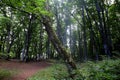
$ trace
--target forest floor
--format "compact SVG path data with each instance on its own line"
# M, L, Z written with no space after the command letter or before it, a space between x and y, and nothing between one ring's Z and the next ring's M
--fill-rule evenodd
M8 79L4 79L7 80L25 80L30 77L36 73L38 72L36 71L38 71L45 68L50 66L51 64L50 63L46 61L34 62L30 62L26 63L18 61L19 60L14 60L6 61L0 60L0 69L6 69L14 72L14 76L13 74L12 77Z

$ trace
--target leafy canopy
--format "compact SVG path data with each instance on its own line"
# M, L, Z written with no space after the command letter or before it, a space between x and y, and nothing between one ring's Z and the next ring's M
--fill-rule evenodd
M44 16L50 16L51 14L47 11L46 6L47 8L46 1L47 0L2 0L2 4L3 4L10 7L14 8L18 10L24 11L28 13L35 14L41 16L41 15Z

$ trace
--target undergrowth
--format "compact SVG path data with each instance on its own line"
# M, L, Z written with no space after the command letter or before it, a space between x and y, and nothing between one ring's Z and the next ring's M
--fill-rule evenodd
M5 80L3 79L11 77L12 73L8 70L4 69L0 69L0 80Z
M77 74L74 80L120 80L120 59L116 60L106 60L95 62L88 61L88 62L80 64L78 64L78 70L76 70L77 72ZM69 75L67 71L67 69L65 65L61 64L54 64L54 65L48 68L38 72L38 73L29 78L28 80L73 80L68 77Z

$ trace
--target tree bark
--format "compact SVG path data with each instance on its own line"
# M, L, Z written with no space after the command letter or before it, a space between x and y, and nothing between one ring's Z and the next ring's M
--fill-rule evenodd
M2 51L2 47L3 41L3 36L0 36L0 53Z
M85 61L87 61L88 51L87 50L87 46L86 33L86 27L85 23L86 25L85 18L84 5L82 5L82 15L83 27L83 34L84 46L84 55Z
M77 69L76 65L71 56L69 52L67 52L62 44L54 31L51 26L52 26L50 21L49 17L44 17L43 20L43 24L45 27L46 33L47 31L48 36L51 41L51 43L52 43L54 47L61 56L62 54L63 59L65 60L67 65L69 65L69 69L72 73L72 71ZM74 74L70 74L71 76Z
M111 53L109 52L111 52L109 48L108 42L109 42L108 37L107 33L108 35L106 28L106 23L104 19L105 15L104 17L104 11L99 2L96 0L95 3L96 11L97 9L99 23L100 30L101 34L100 32L101 35L103 47L105 54L109 57L111 57ZM101 13L102 11L102 15Z

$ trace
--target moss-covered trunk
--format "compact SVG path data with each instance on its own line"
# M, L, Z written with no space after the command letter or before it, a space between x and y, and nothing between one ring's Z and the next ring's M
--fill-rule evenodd
M66 63L69 67L68 67L71 73L72 71L77 69L76 65L71 56L69 52L67 52L67 51L60 41L55 32L52 28L51 26L52 26L49 18L44 18L43 20L43 24L45 27L45 29L47 33L49 38L54 46L54 47L61 56L62 54L62 56Z

